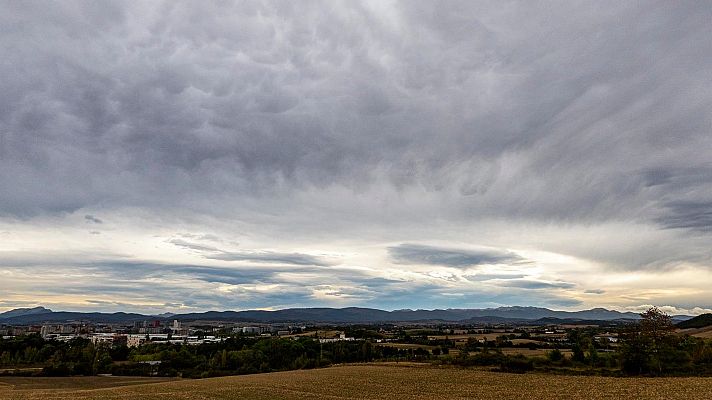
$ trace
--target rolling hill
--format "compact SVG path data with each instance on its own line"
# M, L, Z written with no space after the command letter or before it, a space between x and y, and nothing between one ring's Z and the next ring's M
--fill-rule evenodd
M709 327L707 326L712 326L712 314L708 313L706 314L702 314L688 320L677 323L677 327L681 329L700 328Z

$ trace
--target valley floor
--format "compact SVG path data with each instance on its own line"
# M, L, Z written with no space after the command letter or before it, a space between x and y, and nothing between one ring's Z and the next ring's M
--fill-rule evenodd
M386 399L390 400L409 399L667 399L712 399L712 378L618 378L533 374L511 374L424 365L365 364L342 366L313 370L307 370L196 380L178 380L155 383L134 378L33 378L13 382L13 378L0 378L0 399L24 400L81 399L186 399Z

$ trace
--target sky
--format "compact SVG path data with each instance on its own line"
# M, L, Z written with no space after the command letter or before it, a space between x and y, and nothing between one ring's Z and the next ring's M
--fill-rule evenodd
M699 314L712 308L712 13L708 3L691 1L305 1L186 2L166 1L0 1L0 311L42 305L56 310L160 312L360 306L387 309L477 308L516 305L575 310L599 307L636 312L654 304L671 313Z

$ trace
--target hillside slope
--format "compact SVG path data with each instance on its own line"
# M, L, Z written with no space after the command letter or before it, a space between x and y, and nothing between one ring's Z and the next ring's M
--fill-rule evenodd
M708 313L709 314L702 314L700 315L685 321L683 321L677 324L677 327L681 329L698 328L702 328L712 326L712 314Z

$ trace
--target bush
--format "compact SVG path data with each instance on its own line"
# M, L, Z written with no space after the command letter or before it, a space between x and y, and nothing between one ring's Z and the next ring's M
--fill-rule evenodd
M470 356L464 353L463 353L458 357L453 360L453 364L464 366L500 366L505 361L506 357L502 353L498 352L484 352L482 353L478 353L473 356Z
M551 351L547 354L547 355L550 361L555 362L561 361L564 357L562 353L559 349L555 349Z
M42 368L42 375L52 377L67 376L71 375L72 369L69 364L65 363L59 363L55 364Z
M528 371L532 371L534 368L533 361L523 356L517 356L513 357L508 357L502 362L500 367L502 372L520 373L524 373Z

